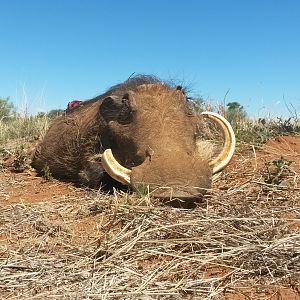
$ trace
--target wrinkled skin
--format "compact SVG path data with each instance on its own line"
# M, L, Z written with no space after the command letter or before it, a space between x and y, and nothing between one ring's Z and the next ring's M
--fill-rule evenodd
M199 199L211 185L212 172L208 162L197 151L195 138L196 122L185 96L181 89L173 89L161 83L149 83L114 91L109 94L88 101L64 116L58 117L51 125L43 140L37 148L33 157L32 164L40 173L46 165L54 177L69 180L78 183L95 187L99 186L107 177L102 167L100 154L106 149L110 148L118 162L132 170L130 179L132 187L137 189L149 187L153 195L166 199L171 197L183 200Z

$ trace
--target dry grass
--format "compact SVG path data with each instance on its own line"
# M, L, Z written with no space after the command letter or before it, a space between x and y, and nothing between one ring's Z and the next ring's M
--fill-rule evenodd
M27 157L29 153L33 150L36 143L45 133L50 123L50 118L45 115L41 117L25 116L26 117L18 116L8 119L0 119L0 170L5 164L7 159L11 160L13 157L15 162L15 170L20 171L28 167L29 162Z
M33 139L34 137L38 137L43 136L49 126L50 120L47 116L41 117L35 117L30 116L26 117L17 117L6 120L7 119L0 120L0 148L6 144L12 141L18 141L18 143L26 142Z
M0 294L1 299L196 299L218 299L226 291L259 286L265 284L295 286L299 285L300 271L300 209L299 205L300 191L298 184L300 174L294 174L287 179L291 184L290 188L266 185L257 172L250 172L239 177L234 171L219 179L219 183L196 209L190 210L177 209L162 205L147 196L141 198L131 195L116 192L112 195L106 195L96 191L86 191L86 196L82 198L61 198L54 202L12 205L0 208Z

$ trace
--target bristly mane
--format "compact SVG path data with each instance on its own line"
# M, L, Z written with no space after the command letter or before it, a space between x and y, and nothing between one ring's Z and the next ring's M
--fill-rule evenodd
M103 99L112 95L122 96L127 92L131 90L136 90L136 88L142 85L147 84L163 84L171 88L173 87L173 84L164 81L157 77L153 75L146 75L140 74L142 75L137 75L130 77L125 81L122 83L117 84L111 87L104 93L91 99L83 101L80 105L73 108L68 112L67 113L71 113L76 110L81 106L83 106Z
M145 84L159 84L159 83L168 85L168 84L157 77L152 75L137 75L127 79L127 80L122 83L113 86L108 89L105 93L94 98L89 100L90 101L95 101L100 100L111 95L121 95L131 90L133 90L133 91L138 87Z
M166 84L162 80L157 77L150 75L136 75L136 76L128 78L127 80L120 84L118 84L110 88L106 93L113 94L116 92L121 91L135 90L138 86L146 84L155 84L162 83Z

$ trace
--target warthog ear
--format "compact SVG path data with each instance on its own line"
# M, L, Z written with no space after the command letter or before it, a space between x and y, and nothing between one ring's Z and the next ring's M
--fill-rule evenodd
M115 96L109 96L103 100L100 106L99 111L100 114L108 124L111 121L116 121L122 124L126 124L131 122L132 120L132 115L133 111L129 103L128 99Z

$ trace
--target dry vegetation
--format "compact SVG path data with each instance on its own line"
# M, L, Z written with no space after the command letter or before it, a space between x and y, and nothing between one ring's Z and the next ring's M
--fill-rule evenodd
M15 141L22 139L23 147L46 128L42 126L21 137L5 135L6 129L0 123L0 150L2 154L2 170L0 174L0 299L7 299L229 299L300 299L300 158L300 146L293 152L284 149L262 146L245 146L238 151L232 163L215 183L213 188L197 208L190 210L172 208L153 199L148 195L141 196L115 191L111 195L99 191L76 188L69 184L34 177L33 171L28 168L28 161L20 154ZM293 161L290 165L283 160L284 167L278 166L279 153L286 155L286 159ZM23 163L22 173L15 173L17 162ZM290 122L295 133L299 124ZM241 132L249 132L251 127L245 128L239 127ZM256 133L259 125L251 123ZM275 132L274 126L266 127ZM272 178L280 179L276 183Z

